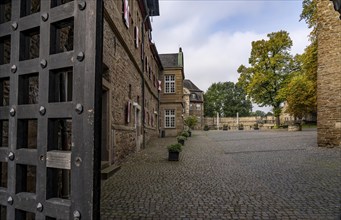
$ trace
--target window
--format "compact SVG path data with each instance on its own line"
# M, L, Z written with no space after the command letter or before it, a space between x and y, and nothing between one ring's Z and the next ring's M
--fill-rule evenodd
M175 128L175 110L173 109L171 110L165 110L165 128Z
M165 93L175 93L175 75L166 75L165 78Z
M200 104L196 104L196 108L197 110L201 110L201 105Z

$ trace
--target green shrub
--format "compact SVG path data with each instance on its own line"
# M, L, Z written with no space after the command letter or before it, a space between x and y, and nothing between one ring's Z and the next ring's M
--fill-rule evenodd
M177 135L177 140L180 141L181 140L185 141L187 138L185 136L181 135L179 135L178 137Z
M189 135L188 131L183 131L183 133L182 131L180 135L186 137L186 140L189 136Z
M193 116L189 116L185 118L184 123L184 124L190 128L191 129L195 128L194 127L198 122L198 121L197 117L192 115Z
M182 145L178 143L177 143L175 144L174 144L167 146L168 151L171 152L181 152L182 150Z

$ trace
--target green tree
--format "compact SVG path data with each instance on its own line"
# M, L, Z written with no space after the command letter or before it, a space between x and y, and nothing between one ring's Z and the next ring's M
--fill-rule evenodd
M231 82L221 82L217 83L213 83L209 88L205 94L204 97L205 102L204 103L205 116L211 117L215 117L218 112L219 116L226 117L231 117L236 116L237 112L238 112L240 116L249 116L252 109L252 105L251 101L247 98L245 93L242 87L238 84Z
M303 0L302 5L302 12L300 16L300 20L305 20L305 21L310 29L311 28L312 30L310 34L311 41L313 42L316 40L317 32L317 0Z
M261 106L272 106L274 115L276 118L276 125L280 124L279 118L281 111L281 105L285 100L283 96L279 96L279 91L286 85L288 77L297 67L292 56L289 52L292 45L292 41L287 31L280 31L268 34L268 40L261 40L252 42L252 48L249 60L250 67L246 67L242 64L238 69L238 73L240 73L239 82L253 102L257 103Z
M191 115L187 117L186 117L184 121L184 124L190 128L190 129L194 129L194 127L198 122L198 118L196 116L192 115Z
M263 117L267 114L265 112L260 110L257 110L251 114L254 116L258 116Z
M285 89L283 89L283 95L285 95L288 106L286 111L295 117L301 119L307 114L316 112L316 87L315 82L311 80L304 74L296 74L290 81Z
M316 114L316 110L317 82L317 46L316 31L317 27L316 12L316 0L304 0L302 4L303 6L301 17L301 20L304 19L308 25L309 28L312 28L310 35L311 44L307 46L303 54L295 57L296 60L299 65L299 70L296 72L294 72L288 81L287 87L282 89L280 93L283 98L286 99L288 106L286 112L298 118L302 118L307 114Z

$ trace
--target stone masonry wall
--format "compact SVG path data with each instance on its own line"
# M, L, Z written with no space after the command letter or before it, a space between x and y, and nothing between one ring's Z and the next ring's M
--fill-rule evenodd
M275 118L272 116L261 117L257 116L258 117L239 117L239 125L241 125L242 124L245 130L253 129L254 124L259 124L259 128L262 129L267 129L275 126ZM237 123L237 118L235 117L221 117L223 118L219 118L219 126L222 130L223 126L227 126L231 129L237 129L238 124ZM217 127L217 118L208 117L204 117L204 125L206 125L210 127L211 128L216 129Z
M328 0L318 0L318 60L317 99L318 117L317 121L318 131L318 145L324 147L341 146L341 21L339 18L340 15L334 10L332 2Z
M147 31L145 34L145 46L144 55L142 55L142 34L141 26L142 18L142 12L138 1L129 1L130 14L129 15L130 20L129 27L125 25L122 14L123 1L105 1L104 46L104 54L103 61L108 68L103 78L109 86L110 94L110 108L111 140L109 152L114 163L120 163L126 156L139 150L142 146L142 134L145 133L145 141L147 142L153 137L157 137L159 133L158 128L158 100L157 81L159 78L159 69L156 60L151 50L151 44ZM145 98L143 101L142 88L142 76L145 80ZM143 112L142 109L144 103L145 121L142 117ZM142 71L142 56L145 68ZM144 122L145 129L141 128ZM134 33L138 28L138 34ZM129 120L126 118L129 113Z

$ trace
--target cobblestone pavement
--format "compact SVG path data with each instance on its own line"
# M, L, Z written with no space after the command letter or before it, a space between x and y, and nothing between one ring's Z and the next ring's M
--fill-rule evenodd
M167 155L166 145L175 142L175 138L164 138L154 141L144 150L129 158L115 175L103 183L101 217L103 219L232 219L332 219L339 220L341 216L341 149L332 149L318 148L316 142L316 130L299 132L269 131L196 131L186 143L179 162L167 162Z

